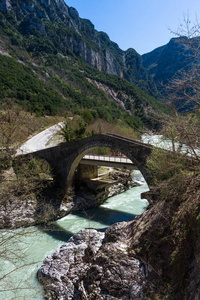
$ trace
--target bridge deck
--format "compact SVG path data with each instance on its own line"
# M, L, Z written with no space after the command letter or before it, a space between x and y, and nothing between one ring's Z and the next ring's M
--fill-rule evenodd
M124 168L132 170L134 170L138 169L133 163L131 160L125 157L111 156L107 156L89 155L85 155L81 161L80 160L80 164L85 164L89 165L102 166L118 168Z

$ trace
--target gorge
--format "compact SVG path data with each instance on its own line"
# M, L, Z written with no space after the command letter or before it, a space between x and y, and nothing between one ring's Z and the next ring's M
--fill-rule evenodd
M40 287L37 283L36 276L37 271L46 255L50 254L70 238L69 237L76 233L80 230L86 228L104 228L116 222L132 219L136 215L141 213L147 205L147 200L140 200L140 193L148 190L147 184L142 184L142 185L134 188L122 194L113 197L99 208L82 212L78 212L71 214L47 227L32 227L25 229L12 230L6 234L10 237L14 236L7 244L7 251L10 251L14 248L19 253L23 253L24 264L25 264L21 271L17 270L9 275L2 281L2 285L7 287L8 291L1 293L2 299L8 299L13 297L19 297L24 296L37 299L43 299L43 293ZM7 260L3 273L13 269L13 265ZM21 254L18 259L16 258L15 266L21 266ZM141 180L141 175L136 173L135 175L137 180ZM15 287L14 291L9 290L11 286ZM16 277L18 278L16 283Z
M106 33L97 31L91 21L80 18L76 9L67 5L64 0L2 0L0 4L0 204L1 211L0 218L0 298L6 300L15 298L38 299L132 299L195 300L200 298L200 177L199 143L200 139L199 88L199 37L173 38L169 43L141 56L134 49L122 50ZM134 170L135 181L142 184L109 199L98 208L85 211L91 197L82 193L76 208L84 208L83 212L72 211L73 190L67 190L81 157L96 146L106 146L122 152L138 166L147 180L149 187L143 181L139 172ZM62 121L61 131L66 143L52 149L37 151L29 160L17 164L16 149L32 135ZM154 141L159 139L157 133L163 136L173 145L169 152L147 145L142 147L139 141L144 133L150 131ZM39 150L42 143L38 140L34 146ZM36 278L36 273L45 293ZM186 143L185 152L181 151ZM135 140L134 145L129 139Z
M14 231L8 232L8 238L12 237L11 242L7 249L12 250L13 246L23 253L25 265L30 271L26 271L28 279L22 280L17 293L24 296L27 289L27 297L33 296L39 299L43 297L35 280L36 272L41 263L31 264L42 256L43 249L50 254L52 250L58 247L56 240L59 240L59 245L63 244L72 234L80 230L79 223L85 228L104 228L116 222L126 221L112 226L107 229L103 244L99 243L103 236L103 232L98 233L91 229L79 233L58 251L46 259L38 275L46 290L46 299L54 299L83 297L83 295L94 297L93 290L96 298L103 299L110 297L116 297L118 282L120 282L120 299L129 296L141 299L148 297L149 288L154 298L158 294L174 295L174 289L177 285L177 278L173 273L174 267L179 273L179 279L187 270L187 266L183 269L182 258L179 265L176 265L181 256L188 265L193 265L193 271L190 275L192 281L199 282L198 261L198 239L195 241L196 245L194 249L195 259L189 254L194 246L194 239L198 233L198 220L194 219L193 211L198 212L199 186L198 176L191 181L176 175L168 184L160 188L164 191L154 190L153 195L145 194L150 201L150 205L146 212L132 220L134 216L140 214L147 205L147 200L140 200L140 193L148 190L147 185L142 185L112 198L97 210L91 210L81 213L76 221L77 213L70 215L43 229L31 228ZM199 290L193 285L184 285L186 289L178 290L180 294L175 293L176 299L183 299L183 292L188 300L198 296ZM69 265L71 274L66 275L66 268L62 270L63 266L67 267L68 259L74 261L74 269ZM9 282L15 281L15 272L11 272L13 278L9 276L5 278L9 290ZM83 271L84 276L77 277L77 271L76 262L81 265L79 275ZM166 291L167 276L172 276L172 283ZM173 188L173 180L176 184L176 189L172 190L168 199L170 184ZM75 290L70 288L66 290L66 286L73 286L73 279L76 279ZM12 291L4 292L5 297L12 297ZM109 272L119 275L118 280L111 276ZM24 267L21 273L16 269L18 275L24 277ZM196 192L195 198L189 191L194 188ZM12 266L7 262L6 266L7 272ZM68 245L75 256L69 255ZM129 277L130 267L133 272L133 277ZM157 288L152 292L152 282ZM141 176L134 171L139 180ZM14 265L21 265L21 260ZM163 193L165 199L160 198ZM76 245L71 247L73 241ZM28 274L32 273L30 280ZM102 269L102 264L107 267ZM91 239L87 240L91 233ZM70 284L70 276L73 276ZM17 287L14 291L16 296ZM64 265L62 259L66 260ZM93 242L93 238L98 247ZM176 190L178 186L178 194ZM183 197L181 193L185 193Z

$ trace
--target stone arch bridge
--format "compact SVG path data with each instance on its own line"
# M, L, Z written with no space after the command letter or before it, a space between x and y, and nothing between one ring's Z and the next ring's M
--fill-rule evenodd
M75 172L81 160L86 154L89 150L98 147L107 147L116 150L120 152L129 158L133 163L141 172L146 180L148 185L151 185L152 180L151 176L148 172L146 165L146 161L152 150L152 146L138 141L129 139L121 136L110 134L100 134L90 137L70 142L71 143L62 143L56 146L33 152L32 153L23 155L23 157L30 157L41 158L45 160L50 164L54 178L55 184L59 188L62 195L66 193L68 189L71 185ZM17 159L21 157L19 156Z

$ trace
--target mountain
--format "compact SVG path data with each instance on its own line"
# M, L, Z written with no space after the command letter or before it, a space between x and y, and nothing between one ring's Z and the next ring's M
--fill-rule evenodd
M172 38L169 43L154 50L146 54L142 55L143 63L144 67L148 70L148 73L152 75L157 86L161 88L161 84L166 85L175 75L179 71L187 66L191 61L191 48L184 41L186 40L183 38Z
M176 38L172 38L169 43L154 50L146 54L142 55L143 65L147 70L150 76L152 76L156 84L158 89L165 98L170 95L167 92L173 89L179 90L179 93L176 93L177 102L176 104L180 111L185 111L190 110L195 107L194 102L188 101L189 97L194 95L195 91L191 91L192 84L191 79L196 71L198 71L200 61L200 57L199 46L200 46L199 37L189 39L185 37L180 37ZM184 80L184 88L186 88L186 79L188 84L187 88L188 92L190 90L190 94L186 95L185 91L180 91L180 80ZM176 86L175 81L179 79L179 86Z
M90 109L93 116L103 118L110 122L119 119L124 119L130 126L138 128L145 125L150 128L155 128L161 111L166 111L166 108L153 97L157 92L155 84L143 66L141 57L133 48L123 52L117 44L111 41L106 33L96 31L93 24L89 20L81 19L75 8L68 7L63 0L33 0L29 1L15 0L2 0L0 4L0 82L1 86L0 101L14 101L30 111L39 114L50 114L63 113L65 109L76 112L80 109Z
M141 56L134 49L129 49L126 51L122 51L117 44L111 41L106 33L96 31L94 25L88 20L80 18L76 9L72 7L68 7L63 0L48 0L26 1L2 0L0 6L0 11L5 14L9 14L8 20L14 25L18 32L27 38L26 50L30 52L44 51L49 53L66 55L72 53L79 57L83 58L87 63L101 71L120 76L141 87L149 88L149 90L155 89L155 86L142 64ZM17 36L13 35L11 40L17 44L21 44Z

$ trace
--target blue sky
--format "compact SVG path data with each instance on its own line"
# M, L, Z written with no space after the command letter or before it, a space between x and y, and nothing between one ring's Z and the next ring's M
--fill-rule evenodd
M103 31L107 33L112 41L116 42L120 47L121 49L125 50L129 48L133 48L140 54L146 53L151 51L154 49L167 43L174 36L170 33L169 28L175 31L178 27L180 22L182 22L185 15L189 15L192 22L197 17L200 21L200 0L65 0L66 4L74 7L78 10L80 17L89 19L95 26L98 31Z

